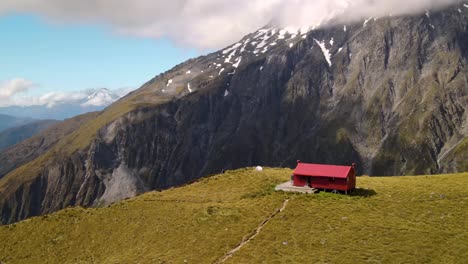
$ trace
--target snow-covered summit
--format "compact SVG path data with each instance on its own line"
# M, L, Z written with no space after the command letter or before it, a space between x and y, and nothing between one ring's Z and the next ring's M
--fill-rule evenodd
M100 88L102 89L97 89L88 96L87 95L86 101L80 104L82 107L93 106L106 106L110 104L119 99L119 96L111 92L109 89L105 88Z
M333 0L333 4L328 5L329 9L326 14L320 14L316 17L311 15L297 14L298 20L287 19L288 23L281 23L286 20L278 19L247 35L237 42L230 45L225 48L177 66L163 75L158 76L145 86L145 90L154 91L154 95L160 97L184 97L222 80L225 86L224 90L231 92L230 85L239 80L235 77L249 66L249 71L255 68L264 73L268 72L268 65L277 62L285 63L295 53L305 49L317 53L312 57L316 60L321 60L330 69L334 67L338 56L345 56L349 61L360 52L346 43L353 35L372 31L375 25L396 17L395 13L382 13L378 15L369 15L369 10L361 10L358 17L350 18L350 12L356 9L356 2L349 0ZM436 21L438 9L434 8L418 13L413 12L408 16L421 17L426 24L432 31L440 23ZM468 4L460 3L453 6L452 11L456 12L456 16L465 15L468 11ZM163 82L155 82L159 77Z
M122 95L119 90L113 91L105 88L98 89L92 89L80 91L64 92L52 92L35 98L31 98L26 102L25 98L16 105L4 107L0 107L0 113L2 113L17 116L23 116L38 119L55 119L60 120L93 111L100 111L120 98L126 90L122 89Z

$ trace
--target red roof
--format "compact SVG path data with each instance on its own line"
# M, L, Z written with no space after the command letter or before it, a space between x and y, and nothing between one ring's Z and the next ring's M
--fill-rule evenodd
M329 165L315 164L299 163L294 171L295 176L296 175L309 176L328 177L343 178L347 178L348 174L354 168L351 166L345 166Z

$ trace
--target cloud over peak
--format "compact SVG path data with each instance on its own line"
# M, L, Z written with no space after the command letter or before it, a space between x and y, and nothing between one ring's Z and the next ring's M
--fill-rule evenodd
M421 11L425 9L439 8L445 5L460 2L459 0L317 0L176 0L169 1L161 0L88 0L74 1L52 0L1 0L0 5L0 14L10 12L22 12L38 14L48 19L61 22L86 23L100 23L111 26L118 33L154 38L169 38L182 45L203 49L220 48L236 41L243 36L273 21L285 26L317 25L339 14L343 21L360 19L364 17L403 14Z

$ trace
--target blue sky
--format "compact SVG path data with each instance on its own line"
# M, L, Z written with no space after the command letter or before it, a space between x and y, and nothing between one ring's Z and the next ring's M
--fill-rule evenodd
M101 25L91 24L52 23L33 15L9 14L0 17L0 32L2 32L0 39L0 83L16 78L21 78L36 84L25 95L36 96L47 92L62 91L74 91L102 87L114 89L129 87L138 87L159 73L167 70L179 63L193 57L201 55L199 50L175 46L172 42L164 38L152 39L119 34Z
M395 15L411 12L423 12L425 8L453 3L459 0L391 0L254 0L170 0L83 0L75 1L53 0L0 0L0 107L10 104L23 104L27 101L32 101L45 93L56 92L80 91L96 88L120 89L129 87L136 88L154 76L169 69L179 63L202 54L228 46L269 23L275 21L279 26L299 29L303 26L317 25L330 19L330 15L337 15L344 21L357 21L371 16L378 17L391 13Z

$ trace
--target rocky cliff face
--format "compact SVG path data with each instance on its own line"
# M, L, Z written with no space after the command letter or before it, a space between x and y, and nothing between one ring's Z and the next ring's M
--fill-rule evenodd
M296 159L319 163L349 164L353 162L360 164L360 172L373 175L427 174L468 170L468 112L468 73L466 67L468 55L468 8L458 5L443 11L407 17L372 18L360 23L336 26L301 33L271 28L265 28L247 36L238 43L224 50L186 62L150 81L137 91L123 99L140 106L99 129L88 147L67 155L56 155L43 163L39 173L28 173L28 180L18 182L14 177L27 172L13 171L0 182L0 202L2 223L8 223L30 216L53 211L72 205L100 206L153 189L163 189L183 184L221 170L261 164L267 166L294 166Z

